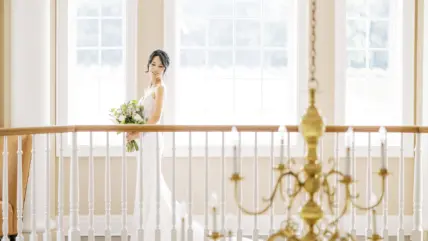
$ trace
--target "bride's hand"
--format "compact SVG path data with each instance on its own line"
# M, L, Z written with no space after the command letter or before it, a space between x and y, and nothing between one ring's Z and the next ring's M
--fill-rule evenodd
M133 140L138 139L139 135L139 133L137 132L129 132L126 134L126 138L127 142L129 142Z

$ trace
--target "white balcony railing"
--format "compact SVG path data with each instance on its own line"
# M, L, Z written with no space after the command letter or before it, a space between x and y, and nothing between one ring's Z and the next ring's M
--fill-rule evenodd
M277 229L286 216L285 205L281 200L275 201L274 208L259 216L248 216L239 211L235 202L233 185L229 179L235 167L234 159L227 154L232 152L230 136L231 126L79 126L0 129L0 136L3 142L2 165L2 233L27 237L35 241L39 233L43 233L45 241L54 240L53 231L58 241L64 240L68 235L68 240L75 241L86 235L90 241L96 236L104 236L108 241L113 236L120 236L123 241L146 221L141 218L132 218L135 196L135 184L143 181L143 176L152 171L163 174L171 192L171 204L172 212L170 217L161 216L160 195L161 190L156 189L156 206L149 210L157 213L152 230L140 230L147 234L157 232L156 240L181 240L182 228L188 229L186 234L192 233L191 225L194 220L202 224L205 234L213 228L210 206L210 199L213 193L218 194L219 230L225 233L230 230L239 238L262 239ZM387 146L387 166L392 174L388 178L385 199L378 211L379 232L387 239L394 236L400 241L411 235L414 241L422 239L422 172L421 139L428 131L426 127L386 127L388 133L387 138L399 139L398 146ZM239 202L250 209L257 209L263 205L262 197L266 197L272 192L275 175L272 168L281 159L298 166L304 162L305 146L300 153L292 152L288 141L281 149L277 131L279 126L237 126L238 132L253 132L253 155L237 155L238 167L245 179L240 187ZM175 156L174 137L171 141L171 156L150 160L156 163L156 170L146 169L141 165L137 168L135 157L143 152L127 153L122 145L122 157L109 156L109 134L106 134L105 157L93 157L93 135L128 131L168 133L189 132L188 157ZM358 181L353 190L354 195L359 192L361 204L369 203L372 197L380 192L380 181L374 173L380 165L377 136L378 126L352 128L359 135L366 135L366 141L359 141L358 147L353 144L351 158L352 174ZM342 142L347 126L328 126L319 146L319 159L327 170L331 158L336 159L335 165L342 170L345 165L345 151ZM341 228L359 236L371 235L371 216L352 209L342 221ZM204 145L204 155L193 155L192 150L192 133L205 133L205 142L197 145ZM89 156L79 154L78 135L82 133L89 133ZM220 155L210 153L210 136L220 132L222 139ZM257 141L258 135L270 135L269 154L259 154ZM173 199L186 203L188 213L185 226L178 222L180 211ZM71 158L63 156L63 137L71 134ZM410 139L415 151L410 155L405 154L405 145ZM297 126L287 126L286 138L298 131ZM293 216L298 214L298 208L307 197L297 199ZM170 219L172 229L166 230L159 226ZM338 208L341 204L341 192L338 188ZM159 188L160 177L151 184ZM318 197L319 202L325 205L327 199ZM136 202L145 202L142 194ZM27 191L27 175L30 175L28 186L31 191ZM239 145L243 142L240 134ZM365 148L366 152L357 151Z

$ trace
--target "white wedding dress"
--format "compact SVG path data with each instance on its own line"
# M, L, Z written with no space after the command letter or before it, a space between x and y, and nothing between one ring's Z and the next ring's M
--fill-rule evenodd
M158 241L156 238L156 231L159 228L160 241L171 241L171 237L173 210L171 196L171 192L163 177L161 170L161 165L163 145L163 141L162 134L149 132L142 134L142 159L143 170L142 185L143 199L142 210L142 228L144 231L144 241ZM139 207L140 181L139 170L141 166L141 159L138 152L136 152L137 158L137 178L134 209L133 228L131 235L131 241L140 241L141 234L139 236L140 211ZM144 113L145 117L150 117L154 109L155 102L154 95L155 88L149 88L139 103L144 105ZM176 233L177 241L181 241L181 218L185 216L185 206L174 200L176 208ZM204 241L204 229L202 225L194 221L192 223L193 237L193 241ZM186 237L186 241L188 240L188 220L186 220L186 228L185 233ZM244 240L249 241L251 240L242 238Z

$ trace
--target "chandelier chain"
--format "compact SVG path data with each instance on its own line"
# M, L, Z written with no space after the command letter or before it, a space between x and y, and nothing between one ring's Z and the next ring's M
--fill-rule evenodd
M315 47L316 41L316 21L317 23L316 14L317 5L316 1L318 0L311 0L311 59L310 76L309 80L312 81L316 81L315 75L316 67L316 45Z

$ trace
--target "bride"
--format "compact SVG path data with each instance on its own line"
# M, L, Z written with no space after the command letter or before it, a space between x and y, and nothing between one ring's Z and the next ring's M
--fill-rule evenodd
M163 144L162 135L154 132L142 133L142 141L141 146L142 150L143 178L141 184L138 169L139 171L141 163L137 153L137 181L135 194L134 215L133 223L134 229L131 235L131 241L138 241L143 240L143 229L144 231L144 240L153 241L171 241L172 219L173 215L171 193L166 183L160 170L160 162L162 155ZM148 124L158 124L162 116L165 96L165 86L163 81L163 77L170 63L167 53L161 50L155 50L150 56L147 65L147 72L150 77L150 85L139 102L144 106L144 114ZM177 209L176 216L176 220L177 240L181 240L181 224L180 219L186 215L184 207L174 200ZM200 241L204 240L204 229L202 225L193 221L191 228L193 232L193 241ZM141 133L134 132L127 134L127 141L139 140ZM140 216L139 197L142 183L143 197L142 211ZM142 227L139 225L142 217ZM185 234L187 238L187 229ZM159 192L157 189L159 184Z

